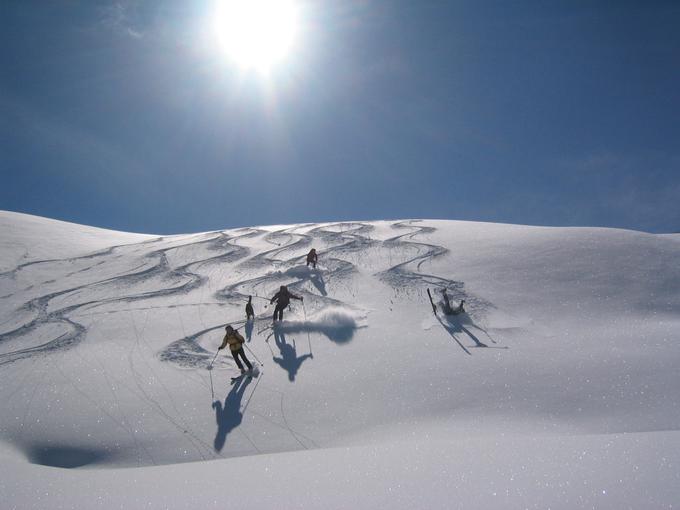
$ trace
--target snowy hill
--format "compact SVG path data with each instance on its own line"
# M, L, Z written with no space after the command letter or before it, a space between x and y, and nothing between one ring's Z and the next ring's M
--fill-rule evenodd
M163 237L113 232L0 211L0 489L4 508L406 508L675 508L680 505L680 250L677 236L592 228L547 228L449 221L357 222L260 227ZM247 356L262 363L257 377L232 380L238 370L223 350L211 364L229 322L247 338ZM282 284L305 299L293 302L280 326L272 329L270 299ZM465 299L467 314L442 314L441 289L456 303ZM243 308L251 294L257 319L246 325ZM319 268L306 267L304 258L312 246L319 252ZM434 315L426 292L429 287L439 307Z

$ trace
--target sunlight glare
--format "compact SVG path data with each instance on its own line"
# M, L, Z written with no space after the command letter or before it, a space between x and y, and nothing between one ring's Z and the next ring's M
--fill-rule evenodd
M215 31L221 47L229 57L245 68L267 71L277 62L283 59L292 47L298 27L298 13L293 0L218 0L215 16Z

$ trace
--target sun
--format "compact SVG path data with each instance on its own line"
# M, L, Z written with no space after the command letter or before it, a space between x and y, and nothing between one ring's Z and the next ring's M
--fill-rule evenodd
M242 67L266 72L279 62L283 60L292 48L298 28L298 10L293 0L217 0L214 22L214 29L221 48L230 58Z

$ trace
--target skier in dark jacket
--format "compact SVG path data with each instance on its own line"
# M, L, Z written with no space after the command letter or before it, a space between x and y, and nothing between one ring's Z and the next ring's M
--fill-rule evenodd
M298 300L303 301L303 298L294 294L289 291L286 286L281 286L280 289L273 297L270 301L270 304L277 302L274 312L273 319L275 322L277 319L277 315L279 321L283 320L283 311L289 304L291 298Z
M314 269L316 268L317 260L318 262L318 257L315 249L313 247L308 254L306 259L306 263L307 267L311 264Z
M251 318L254 319L254 310L252 304L252 296L249 296L249 298L248 302L245 307L246 317L248 318L245 320L249 321Z

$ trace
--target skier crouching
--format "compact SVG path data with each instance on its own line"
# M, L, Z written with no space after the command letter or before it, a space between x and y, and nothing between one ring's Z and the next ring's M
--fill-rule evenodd
M292 293L288 291L287 287L282 285L279 291L274 295L270 301L270 304L277 302L274 312L273 321L277 321L277 315L279 321L283 321L283 311L289 304L291 298L298 300L303 301L303 298Z
M444 304L443 308L446 315L460 315L461 313L465 313L465 301L466 300L462 299L459 305L455 307L451 306L451 301L449 301L449 297L447 293L446 294L446 289L442 289L442 296L444 299Z
M318 260L318 256L315 249L313 247L308 254L306 258L306 264L308 268L311 263L314 269L316 269L316 265Z
M236 363L242 374L246 372L239 358L240 357L248 368L249 371L252 370L252 366L245 354L243 347L245 340L240 333L234 329L230 324L225 327L226 333L222 343L218 350L223 349L228 343L232 356Z

